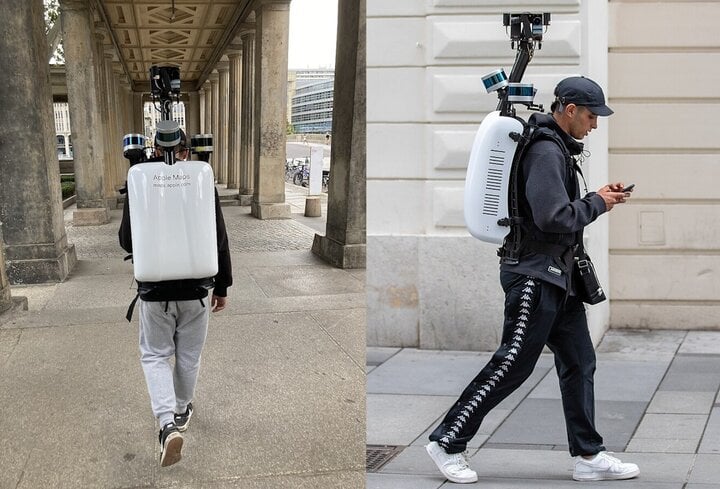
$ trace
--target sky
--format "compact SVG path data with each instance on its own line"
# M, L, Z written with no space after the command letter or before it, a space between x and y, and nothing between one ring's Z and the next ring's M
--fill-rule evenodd
M289 49L288 69L321 68L334 68L337 19L337 0L292 0L290 4Z

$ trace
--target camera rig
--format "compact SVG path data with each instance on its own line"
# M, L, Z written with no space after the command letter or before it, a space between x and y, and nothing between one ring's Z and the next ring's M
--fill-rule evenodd
M516 239L519 235L519 225L520 220L517 179L518 163L528 143L535 133L534 126L516 115L515 104L522 104L530 110L542 111L543 107L534 103L535 89L533 85L521 83L523 76L536 48L540 49L545 27L550 24L550 13L503 14L503 24L510 35L511 49L517 48L517 53L509 78L501 68L481 78L488 93L497 92L499 101L496 110L491 112L483 119L476 134L470 156L465 184L464 205L465 222L471 235L483 241L505 245L509 233ZM513 259L514 255L502 254L503 260Z
M496 70L483 77L483 82L488 93L497 90L499 101L497 108L501 115L515 117L514 103L524 104L529 110L543 110L542 105L536 105L533 101L536 90L532 84L520 84L526 68L533 56L535 48L541 49L543 34L551 19L551 13L522 13L518 14L504 13L503 18L503 26L510 29L511 49L515 49L517 43L517 54L509 77L507 77L503 69Z
M157 125L155 143L164 149L165 162L170 165L175 163L174 149L182 140L182 132L178 124L172 120L172 104L180 102L180 88L181 84L179 68L172 66L150 66L149 73L151 94L153 105L161 114L161 120ZM147 161L144 150L146 142L145 136L141 134L126 134L123 139L123 156L130 160L130 166ZM213 151L213 134L198 134L190 138L191 144L189 148L202 161L208 162ZM187 139L184 144L188 144Z
M154 104L159 104L162 115L162 120L171 120L171 109L173 102L179 102L180 92L180 73L178 67L166 66L150 66L150 82L152 99Z

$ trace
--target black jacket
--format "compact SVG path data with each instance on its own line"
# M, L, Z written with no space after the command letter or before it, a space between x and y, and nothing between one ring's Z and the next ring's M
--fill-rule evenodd
M213 276L206 279L197 279L177 280L161 282L138 282L138 288L141 293L142 300L186 300L202 298L207 296L207 285L212 283ZM215 208L218 255L218 272L214 278L214 289L213 294L220 297L226 297L228 287L232 286L232 274L230 253L226 229L217 191L215 189ZM132 253L132 243L129 204L129 194L127 194L124 204L119 236L120 245L127 253Z
M544 136L534 141L527 150L519 165L518 178L518 191L521 216L525 218L521 225L524 242L532 241L557 245L568 248L578 244L582 238L582 230L607 210L603 198L592 191L581 197L577 173L578 167L574 157L582 152L582 144L563 131L549 114L533 114L529 123L538 125ZM533 251L529 245L522 250L519 263L515 265L502 264L500 269L532 276L567 289L570 283L567 264L557 256Z

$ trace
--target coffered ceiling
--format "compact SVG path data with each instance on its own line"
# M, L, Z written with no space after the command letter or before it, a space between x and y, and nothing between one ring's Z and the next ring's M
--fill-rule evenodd
M197 89L205 80L235 38L243 22L253 21L252 0L93 0L96 14L98 31L105 34L105 44L115 52L115 69L128 77L134 91L147 90L149 69L153 65L170 65L179 67L184 91Z

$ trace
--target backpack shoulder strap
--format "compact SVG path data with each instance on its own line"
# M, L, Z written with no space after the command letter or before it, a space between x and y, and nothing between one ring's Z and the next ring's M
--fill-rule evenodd
M508 201L509 218L498 224L510 226L511 230L502 246L498 251L501 263L508 264L517 264L522 248L526 240L523 234L521 225L525 219L520 212L518 177L519 166L529 148L536 142L542 140L553 141L561 150L568 164L573 165L574 161L563 141L552 131L534 123L532 115L527 124L523 120L524 129L522 135L516 134L518 145L512 164L509 181Z

